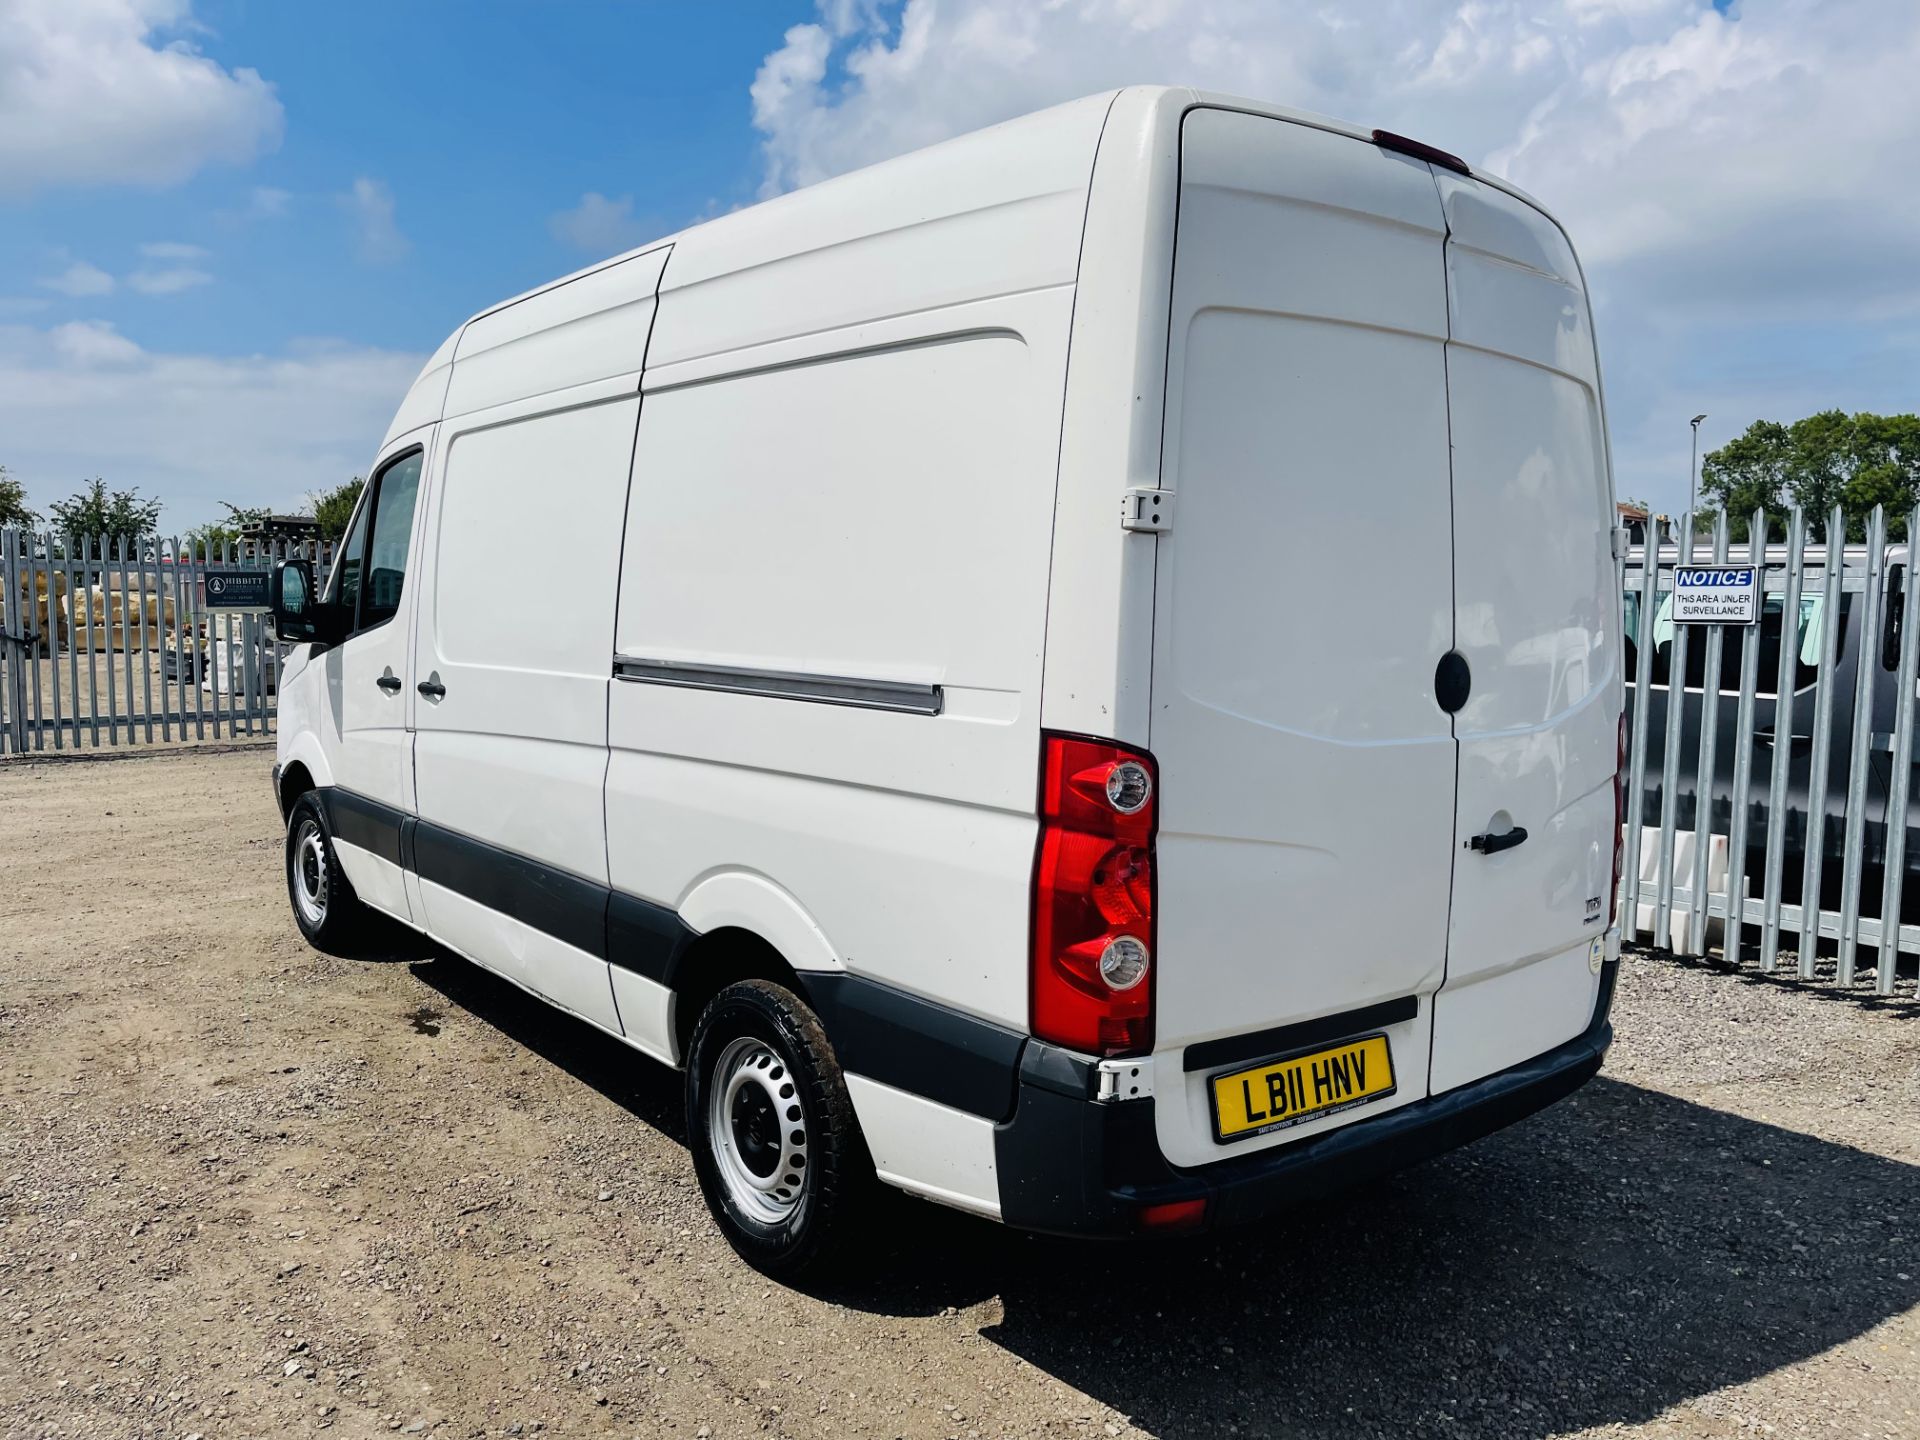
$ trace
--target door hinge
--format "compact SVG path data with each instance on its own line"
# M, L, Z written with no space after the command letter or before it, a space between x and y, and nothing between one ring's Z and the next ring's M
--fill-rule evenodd
M1153 487L1133 487L1124 492L1122 524L1124 530L1132 532L1162 533L1172 529L1174 492Z
M1623 558L1627 553L1630 547L1630 531L1624 526L1616 526L1612 528L1610 541L1612 558L1616 560Z

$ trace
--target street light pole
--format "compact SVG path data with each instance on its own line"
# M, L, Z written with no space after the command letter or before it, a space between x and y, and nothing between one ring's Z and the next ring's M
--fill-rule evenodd
M1698 447L1698 430L1701 423L1708 417L1703 413L1695 416L1690 422L1692 433L1692 453L1689 470L1689 527L1693 526L1692 518L1697 505Z

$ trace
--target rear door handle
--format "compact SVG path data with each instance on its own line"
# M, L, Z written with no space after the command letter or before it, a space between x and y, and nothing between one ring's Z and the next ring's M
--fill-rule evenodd
M1516 826L1508 831L1499 834L1487 833L1474 836L1467 843L1469 850L1490 855L1516 847L1528 839L1528 831L1523 827Z
M376 678L376 684L384 691L388 693L397 693L402 687L403 682L397 676L387 673Z

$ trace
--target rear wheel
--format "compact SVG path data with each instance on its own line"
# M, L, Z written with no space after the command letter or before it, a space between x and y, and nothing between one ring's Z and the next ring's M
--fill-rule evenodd
M320 950L335 952L347 947L364 934L372 913L360 902L338 864L326 818L317 794L311 791L301 796L289 811L286 850L286 867L290 902L296 922L306 940Z
M750 980L726 987L706 1008L695 1027L687 1071L688 1124L695 1167L709 1207L730 1244L754 1267L776 1277L794 1277L829 1258L850 1229L849 1218L864 1204L873 1185L871 1166L840 1069L816 1015L790 990L768 981Z

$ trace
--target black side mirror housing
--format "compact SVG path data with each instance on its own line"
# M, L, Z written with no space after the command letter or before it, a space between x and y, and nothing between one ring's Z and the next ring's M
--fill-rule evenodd
M333 644L339 637L333 608L321 600L311 561L304 559L291 559L278 563L274 569L269 595L271 613L277 638L288 643L312 642L319 644Z

